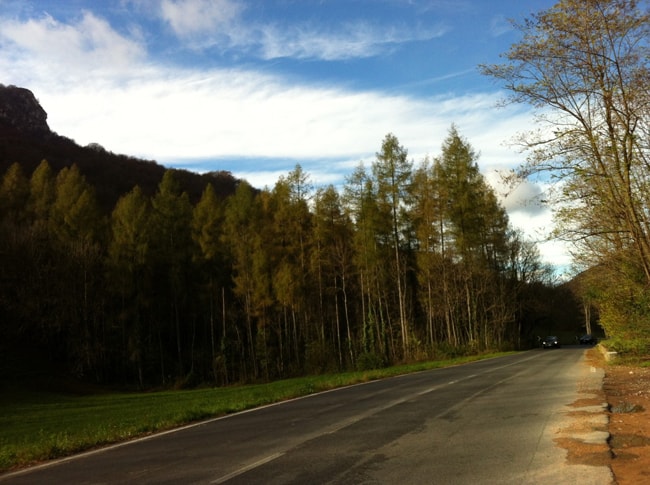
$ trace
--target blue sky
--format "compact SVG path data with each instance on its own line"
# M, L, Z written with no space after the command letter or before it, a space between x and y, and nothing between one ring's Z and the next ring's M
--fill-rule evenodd
M542 240L551 228L551 210L539 207L531 198L546 190L542 183L525 183L508 196L499 182L499 172L517 166L525 156L508 143L520 131L534 128L532 113L525 106L495 107L504 94L498 85L478 73L478 64L499 62L499 55L520 38L507 19L521 20L554 4L551 0L72 0L0 0L0 83L31 88L47 112L51 129L84 145L94 141L111 151L156 160L161 164L196 171L227 170L259 187L271 186L299 162L315 184L341 184L360 162L370 165L386 133L394 133L416 163L428 156L436 156L452 122L481 155L478 166L497 190L513 224L535 239ZM560 267L569 263L566 248L555 241L540 245L544 259Z

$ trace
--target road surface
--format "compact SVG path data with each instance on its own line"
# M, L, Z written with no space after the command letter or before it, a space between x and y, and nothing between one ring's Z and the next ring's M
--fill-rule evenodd
M129 483L284 484L289 483L314 485L324 483L349 484L439 484L610 483L609 468L565 464L565 451L552 441L567 413L566 406L579 399L577 383L585 371L584 349L575 348L537 350L450 368L428 371L349 387L229 416L62 460L16 473L0 476L0 484L118 484Z

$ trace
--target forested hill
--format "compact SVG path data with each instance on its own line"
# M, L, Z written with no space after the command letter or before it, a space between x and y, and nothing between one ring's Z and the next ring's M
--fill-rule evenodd
M94 187L100 205L110 211L119 198L138 185L143 193L150 196L154 194L167 169L157 163L107 151L98 144L82 147L70 139L52 132L47 123L47 113L30 90L14 86L0 85L0 173L4 173L14 163L21 165L25 174L29 176L43 159L47 161L55 172L75 164L86 179ZM175 178L194 204L199 199L208 182L212 184L218 197L223 198L233 194L239 181L228 172L220 171L201 175L190 171L173 169ZM96 137L101 140L99 132Z
M414 164L395 135L387 134L369 170L358 166L340 192L332 186L314 190L299 165L271 189L256 190L224 173L221 178L165 169L154 163L111 154L97 145L83 148L48 129L46 113L28 90L4 87L0 104L0 318L0 379L21 381L27 367L47 381L52 370L98 384L145 388L265 381L314 373L376 368L397 363L529 346L541 332L558 335L562 319L579 328L582 320L563 312L580 310L576 302L549 283L551 271L541 263L536 246L510 227L507 213L479 171L476 152L452 125L439 158Z

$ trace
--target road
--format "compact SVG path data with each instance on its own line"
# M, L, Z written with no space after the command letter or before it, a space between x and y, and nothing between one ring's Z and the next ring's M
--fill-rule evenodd
M201 483L255 484L388 483L431 484L540 483L607 483L609 468L565 464L565 451L555 445L553 439L560 423L566 418L566 406L578 399L577 382L585 373L584 348L542 349L450 368L428 371L349 387L229 416L62 460L17 473L0 476L0 484Z

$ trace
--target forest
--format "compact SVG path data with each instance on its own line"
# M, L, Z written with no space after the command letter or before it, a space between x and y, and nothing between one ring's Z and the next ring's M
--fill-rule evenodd
M3 173L0 189L0 312L5 346L36 351L75 377L99 383L144 388L165 386L224 385L351 369L368 369L398 363L495 350L527 348L534 340L534 328L547 317L552 270L541 263L536 247L510 226L507 214L479 171L475 149L452 125L439 156L414 163L395 135L387 134L370 168L360 164L347 178L343 187L314 187L299 164L271 188L259 190L240 180L234 194L221 198L208 182L196 203L181 189L174 170L165 170L154 194L148 196L138 184L107 208L98 203L95 189L74 163L57 171L45 159L29 174L16 162Z

